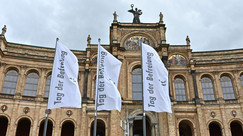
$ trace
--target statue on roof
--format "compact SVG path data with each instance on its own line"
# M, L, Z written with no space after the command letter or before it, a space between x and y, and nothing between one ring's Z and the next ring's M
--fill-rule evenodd
M118 16L116 12L116 10L113 14L114 18L113 22L117 22L117 18Z
M136 24L140 23L140 21L139 16L142 15L142 12L139 8L139 11L136 7L135 10L133 9L134 5L132 3L131 6L132 9L131 9L127 11L133 13L134 17L133 19L133 23L138 23Z
M4 27L3 26L1 35L4 36L7 30L7 28L5 24Z
M89 34L87 38L87 43L90 44L91 42L91 38Z
M188 35L186 38L186 41L187 45L190 45L190 39Z
M162 22L163 24L163 14L160 12L159 16L160 18L159 22Z

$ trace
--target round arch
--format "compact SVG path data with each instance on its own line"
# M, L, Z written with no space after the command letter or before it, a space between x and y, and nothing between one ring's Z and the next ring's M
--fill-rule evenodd
M139 36L137 35L142 36L143 36L149 39L153 42L155 48L156 47L158 46L156 40L153 36L148 33L136 31L135 31L128 33L121 38L121 42L120 42L123 48L124 44L124 42L125 42L127 38L134 36Z
M0 123L1 121L0 126L0 131L1 129L0 134L1 136L5 136L7 133L9 124L9 120L8 117L4 116L5 115L0 115Z
M146 130L147 128L146 132L147 134L145 135L150 136L157 135L159 134L158 125L158 117L156 117L154 113L147 111L146 112ZM138 115L142 116L143 114L143 113L142 109L138 109L133 111L129 114L129 117L136 116L140 116ZM141 129L143 126L142 127L142 123L143 125L142 120L137 120L139 121L134 120L130 121L130 123L135 124L140 124ZM134 129L137 129L133 127L135 125L129 127L130 136L131 135L135 134L134 133Z
M28 116L22 116L20 119L19 117L16 124L16 128L17 128L15 133L16 135L17 136L28 135L32 135L31 132L33 131L31 131L33 124L33 120Z
M10 70L15 70L18 74L20 71L20 67L12 65L7 65L4 70L4 75L6 75L6 73Z
M97 126L96 133L100 135L101 136L106 136L107 134L107 123L104 119L100 118L98 118L97 121ZM93 134L94 128L94 120L93 120L89 122L89 130L90 136L94 135Z
M177 125L177 131L178 135L184 135L182 134L186 135L190 135L194 136L196 135L196 131L195 124L193 121L193 120L186 118L182 118L178 120Z
M212 120L211 120L206 124L207 126L208 131L208 135L210 135L214 136L215 132L217 135L219 133L220 134L221 132L221 135L224 135L224 127L222 122L218 120L214 119ZM210 125L214 125L212 126L210 128ZM217 136L216 134L215 136Z

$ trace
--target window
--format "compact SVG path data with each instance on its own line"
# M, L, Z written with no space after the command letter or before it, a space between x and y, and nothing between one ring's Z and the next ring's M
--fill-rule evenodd
M133 70L132 73L132 99L135 100L142 100L142 79L141 68L137 68Z
M9 70L6 74L4 81L2 92L2 93L7 94L14 94L15 92L18 78L18 74L17 71L13 70Z
M46 82L45 91L44 97L47 98L49 97L50 88L51 80L51 75L50 75L46 78Z
M38 83L39 77L37 73L29 73L26 78L24 93L23 95L26 96L36 96L37 89L38 87Z
M180 78L175 78L174 82L175 90L176 100L179 101L186 101L186 92L184 80Z
M235 96L232 83L231 79L227 76L222 76L220 79L222 90L224 97L225 100L235 99Z
M215 100L214 90L212 80L211 79L207 77L203 77L201 80L201 84L203 93L203 98L205 101L208 100Z

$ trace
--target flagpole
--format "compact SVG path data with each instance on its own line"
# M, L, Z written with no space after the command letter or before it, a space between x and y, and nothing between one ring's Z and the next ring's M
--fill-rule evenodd
M46 112L46 117L44 125L43 136L46 136L47 127L48 123L48 118L50 111L50 109L47 109ZM54 58L53 63L55 59L56 49L57 43L59 39L60 38L56 38L55 51L54 56Z
M143 81L143 60L142 45L142 39L139 40L139 41L141 53L141 64L142 78L142 91L143 105L143 136L146 136L146 118L144 108L144 96Z
M99 58L100 60L100 51L99 53L100 49L100 40L101 40L99 37L98 42L98 49L97 64L96 79L96 88L95 93L96 91L95 96L95 114L94 125L93 136L96 136L97 122L97 109L98 95L98 90L97 92L98 88L98 84L99 82L98 79L99 81L98 75L99 71L98 73L100 62Z

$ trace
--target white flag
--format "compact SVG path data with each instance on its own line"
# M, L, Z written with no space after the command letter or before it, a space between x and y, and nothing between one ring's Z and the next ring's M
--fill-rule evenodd
M81 96L79 88L77 79L78 77L79 66L78 65L78 61L75 55L66 47L58 42L57 42L55 55L52 73L52 77L51 81L49 98L48 103L48 108L46 109L52 109L62 107L72 107L81 108Z
M144 109L145 111L166 112L172 113L170 100L169 95L168 76L168 72L157 53L151 46L144 44L142 44L142 55L143 81L143 85L144 105Z
M102 47L99 45L98 44L98 48L97 67L96 86L96 94L99 94L96 96L97 106L96 104L98 112L99 111L104 110L108 111L112 110L116 110L121 111L121 97L119 92L117 88L119 75L121 66L122 63L111 54Z

